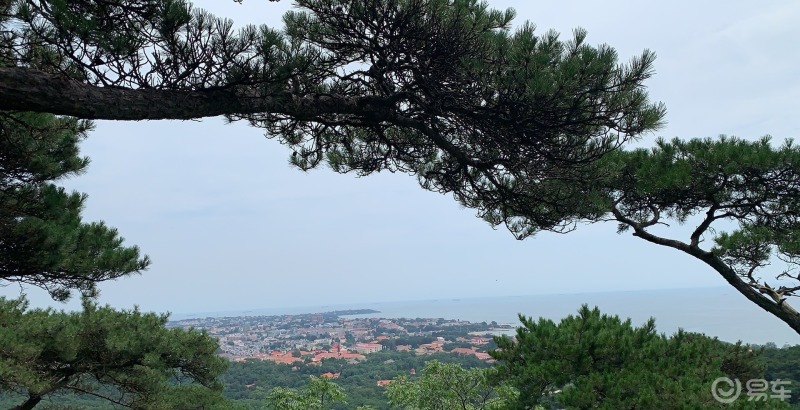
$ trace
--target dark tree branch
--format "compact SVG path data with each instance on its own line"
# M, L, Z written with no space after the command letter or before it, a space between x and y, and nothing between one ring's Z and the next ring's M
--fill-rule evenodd
M26 401L16 406L11 408L10 410L29 410L34 408L42 400L42 396L38 395L30 395Z
M701 236L706 232L712 223L721 217L715 215L717 209L717 205L712 205L708 210L704 219L696 228L693 232L690 237L690 246L695 247L699 246Z
M27 400L19 405L15 406L10 410L28 410L34 408L42 399L46 395L67 386L70 381L75 374L74 369L68 368L63 371L64 374L60 380L44 389L32 394L29 391L29 396Z
M776 294L772 289L756 282L755 285L746 283L734 270L715 254L704 250L695 245L654 235L646 230L643 225L625 216L617 207L618 203L612 206L611 211L616 220L629 226L634 230L633 235L652 243L680 250L704 262L715 270L732 286L741 294L761 308L782 320L794 330L800 334L800 314L781 297L775 298ZM772 300L765 298L761 293L769 295Z
M330 95L308 96L297 96L287 92L277 92L261 95L244 86L216 89L180 90L152 89L131 89L111 87L97 87L34 69L15 67L0 67L0 110L47 112L59 115L67 115L87 119L146 120L178 119L184 120L224 115L270 113L290 115L300 120L311 120L326 114L345 114L356 115L374 122L379 122L388 118L391 99L370 96L350 97Z

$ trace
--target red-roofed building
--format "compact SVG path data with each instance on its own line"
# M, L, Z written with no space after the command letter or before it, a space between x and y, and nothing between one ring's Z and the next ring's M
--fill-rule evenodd
M365 360L366 358L364 355L356 353L340 352L342 353L327 352L329 353L320 353L315 356L312 360L314 362L320 362L324 359L334 358L334 359L357 360Z
M485 361L493 360L491 356L487 353L480 352L476 352L475 355L475 357L481 360L487 360Z
M364 354L374 353L383 350L383 345L376 343L356 343L353 349L354 350L359 353Z
M303 359L298 357L294 357L291 352L285 352L273 351L270 355L258 357L264 360L268 360L272 361L276 363L289 364L293 364L299 362L303 362Z
M450 351L450 353L452 353L466 356L470 355L474 355L476 353L475 348L467 349L469 348L455 348Z
M480 360L493 361L492 357L488 353L478 352L475 347L470 349L464 348L455 348L450 351L450 353L458 354L467 356L468 355L473 355Z

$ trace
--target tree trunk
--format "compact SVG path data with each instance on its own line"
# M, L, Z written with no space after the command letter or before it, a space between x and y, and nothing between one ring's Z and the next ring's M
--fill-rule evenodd
M12 408L9 410L28 410L32 409L41 401L42 397L37 395L38 396L31 396L24 402L23 403Z
M738 274L718 257L711 252L705 251L698 247L674 240L659 237L634 226L635 231L633 235L659 245L670 247L684 252L702 261L718 272L724 279L740 293L758 306L783 321L800 335L800 314L786 303L777 303L766 298L751 286L744 282Z
M751 286L744 282L737 273L715 255L709 252L704 252L700 253L689 253L706 263L714 269L732 286L749 300L786 323L797 333L800 334L800 314L788 304L784 302L778 303L768 299Z
M352 115L371 122L385 121L392 117L391 108L394 104L390 99L372 96L353 97L330 95L297 96L287 92L276 92L268 95L258 86L232 86L228 88L185 90L108 87L94 86L35 69L19 67L0 67L0 110L44 112L59 115L66 115L86 119L125 120L148 120L171 119L184 120L232 114L245 114L266 113L283 114L299 120L310 120L326 114L341 114Z

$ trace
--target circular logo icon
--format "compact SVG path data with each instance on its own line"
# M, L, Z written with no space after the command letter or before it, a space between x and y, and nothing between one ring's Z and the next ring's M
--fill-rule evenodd
M737 379L733 380L727 377L721 377L714 380L711 386L711 393L715 400L721 403L728 404L732 403L741 395L741 382Z

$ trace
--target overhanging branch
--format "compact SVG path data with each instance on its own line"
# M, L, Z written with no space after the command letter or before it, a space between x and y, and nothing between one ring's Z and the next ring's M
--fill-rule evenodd
M782 320L794 330L800 334L800 313L796 310L771 288L757 283L747 283L735 271L716 255L712 252L706 251L693 244L688 244L677 240L669 239L654 235L646 230L643 224L638 223L623 214L617 207L619 200L611 206L611 211L617 221L631 226L634 230L633 235L656 244L680 250L702 261L719 273L724 279L740 293L753 303ZM714 220L707 217L704 222ZM770 297L762 296L762 292Z
M18 67L0 67L0 110L44 112L87 119L122 120L156 120L169 119L184 120L225 115L267 113L284 114L300 120L311 120L319 116L333 114L353 115L378 121L386 119L393 102L388 98L369 96L352 97L332 95L299 96L283 91L260 95L257 86L244 86L216 89L179 90L157 89L130 89L93 86L35 69Z

